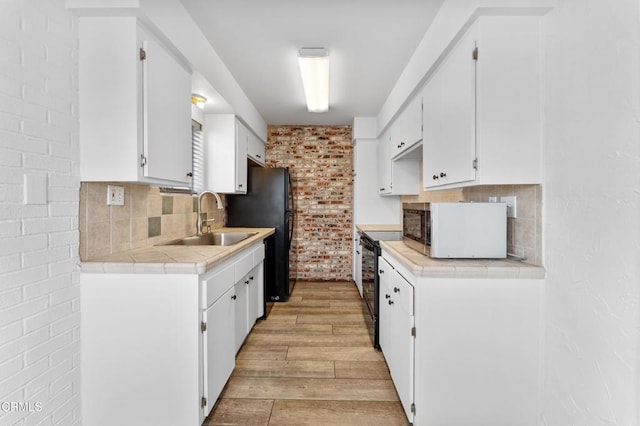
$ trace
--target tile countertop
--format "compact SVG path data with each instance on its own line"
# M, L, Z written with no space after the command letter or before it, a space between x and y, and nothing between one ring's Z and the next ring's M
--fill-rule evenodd
M402 231L402 224L391 225L367 224L368 225L360 224L361 225L356 225L356 229L360 231L366 232L379 231Z
M164 245L145 247L121 252L82 262L80 270L84 273L152 273L168 274L172 273L181 274L202 274L226 259L248 247L262 240L275 232L275 228L244 228L238 227L228 228L214 229L214 232L257 232L257 234L231 246L217 246L213 245L175 246Z
M543 267L529 264L519 261L508 259L435 259L424 255L410 248L400 241L380 241L382 250L388 252L413 274L418 277L441 278L520 278L541 279L545 278L546 272Z

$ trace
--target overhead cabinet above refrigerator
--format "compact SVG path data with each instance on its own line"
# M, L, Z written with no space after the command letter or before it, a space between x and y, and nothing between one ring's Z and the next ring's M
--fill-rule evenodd
M209 114L205 116L203 127L205 166L205 188L216 192L230 194L246 194L247 190L248 159L263 167L265 163L265 143L249 129L234 114Z

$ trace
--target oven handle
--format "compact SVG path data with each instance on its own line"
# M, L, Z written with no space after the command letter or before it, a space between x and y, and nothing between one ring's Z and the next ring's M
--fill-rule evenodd
M370 239L364 236L361 236L360 240L361 246L362 244L363 249L366 249L375 253L375 246L371 241Z

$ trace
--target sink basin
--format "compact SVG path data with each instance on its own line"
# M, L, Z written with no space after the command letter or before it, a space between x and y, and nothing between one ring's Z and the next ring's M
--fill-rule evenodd
M257 234L257 232L212 232L214 233L205 234L201 236L191 236L162 243L158 245L207 245L230 246L238 243L248 238Z

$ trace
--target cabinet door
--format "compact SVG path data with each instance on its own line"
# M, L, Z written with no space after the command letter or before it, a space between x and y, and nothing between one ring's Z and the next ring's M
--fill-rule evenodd
M143 148L146 161L143 171L145 177L191 184L189 175L192 171L191 97L191 74L160 45L152 39L148 38L142 41L142 47L145 52L145 58L142 62L143 96Z
M256 136L252 132L248 132L248 157L260 165L264 166L265 162L265 146L263 142Z
M205 394L207 402L204 411L205 417L209 414L235 366L235 336L233 328L229 323L229 319L234 317L235 302L233 298L235 289L231 288L225 293L210 307L205 311L203 320L207 326L206 330L203 334L204 338L203 346L205 351L204 358Z
M472 28L453 49L428 81L423 91L423 186L427 188L448 184L474 180L476 176L474 162L476 155L476 125L475 90L476 62L473 57L476 43L476 27Z
M356 238L355 258L354 265L355 263L354 272L355 282L358 290L361 297L363 296L362 273L362 247L360 242L360 238L358 235Z
M247 158L248 130L244 125L236 121L236 137L235 152L236 150L235 159L236 160L235 177L236 193L246 193L247 189Z
M235 316L235 345L234 343L235 353L240 349L248 333L248 296L249 280L247 276L234 285Z
M248 275L248 312L247 333L250 332L257 319L263 315L261 302L259 297L260 293L259 289L263 281L262 277L263 267L263 263L261 262L252 269Z
M391 179L391 164L389 148L390 144L387 132L381 135L377 142L377 153L378 175L378 180L379 194L383 195L391 193L392 188Z
M379 277L379 290L378 294L379 306L379 312L377 320L379 325L379 343L388 364L389 364L388 356L391 355L392 344L391 339L393 332L390 320L390 306L388 302L391 296L391 284L393 269L384 258L379 257L378 269Z
M390 293L391 297L386 303L388 310L388 322L393 333L391 333L388 349L390 355L387 360L390 372L399 397L409 421L414 417L410 407L414 400L413 395L414 338L412 332L414 318L405 307L400 299L400 295L395 290L401 287L403 292L412 288L401 275L394 271L393 277L394 287Z
M423 118L422 109L422 95L418 93L402 111L392 126L391 131L391 151L393 157L400 154L418 142L422 139L422 122Z

